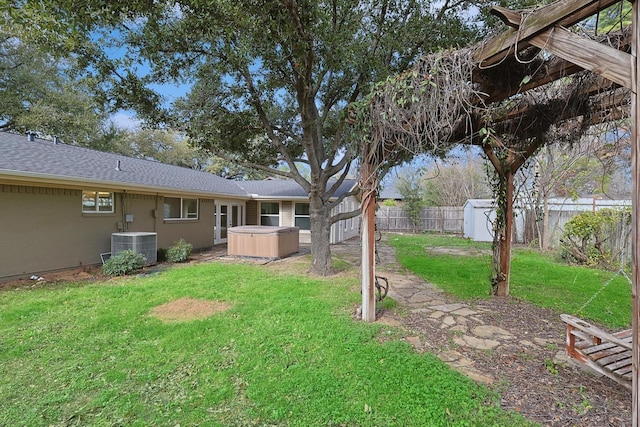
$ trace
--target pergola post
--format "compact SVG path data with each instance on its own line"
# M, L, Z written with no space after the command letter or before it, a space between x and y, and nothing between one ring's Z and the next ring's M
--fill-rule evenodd
M362 170L362 203L361 207L362 213L361 238L362 254L362 260L361 264L362 272L362 319L366 322L375 322L375 287L374 285L375 277L375 209L376 181L373 175L373 166L367 161L368 157L366 154L368 144L365 143Z
M514 215L513 211L514 197L514 173L510 170L506 170L503 178L505 181L504 196L505 200L503 226L500 230L496 230L496 234L501 231L502 235L496 235L499 240L499 273L497 271L496 282L493 286L492 291L495 296L504 297L509 296L510 284L511 252Z
M640 116L639 108L640 96L638 89L638 74L640 70L640 61L638 57L639 29L640 20L638 2L634 0L632 10L632 23L631 76L632 80L631 133L631 164L633 181L632 198L632 207L633 211L632 222L632 304L633 310L632 329L632 427L638 427L639 423L638 414L640 407L640 399L638 379L638 365L640 361L639 342L640 307L638 298L640 294L640 279L638 275L638 263L640 259L640 232L639 228L640 224L639 198L640 186L638 180L640 176L640 166L639 162L640 146L639 124Z

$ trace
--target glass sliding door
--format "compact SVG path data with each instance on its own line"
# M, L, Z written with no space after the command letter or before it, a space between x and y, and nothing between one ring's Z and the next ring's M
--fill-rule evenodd
M218 244L227 242L229 228L244 225L245 221L244 214L244 203L225 201L216 201L215 210L214 243Z

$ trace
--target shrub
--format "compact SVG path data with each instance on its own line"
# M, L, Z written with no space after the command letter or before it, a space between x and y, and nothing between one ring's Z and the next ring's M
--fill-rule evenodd
M132 272L143 267L146 261L144 255L132 250L126 250L108 259L103 265L102 270L104 274L117 276L130 274Z
M172 262L183 262L187 260L191 254L193 246L189 243L184 240L185 239L180 239L171 246L167 251L167 259Z
M565 231L561 241L562 257L576 263L589 266L595 266L610 269L615 268L625 248L627 238L631 230L631 208L605 209L593 212L583 212L577 215L565 224Z

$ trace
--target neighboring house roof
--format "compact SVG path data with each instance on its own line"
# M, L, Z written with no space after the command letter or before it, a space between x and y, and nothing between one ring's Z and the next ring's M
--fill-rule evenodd
M258 196L280 198L309 198L302 188L293 180L239 181L228 180L213 174L158 162L130 157L36 138L32 142L24 135L5 132L0 132L0 177L21 181L33 181L52 184L71 184L82 185L88 189L98 185L104 188L115 189L149 191L190 195L202 195L253 198ZM345 180L337 195L349 191L355 184L355 180Z
M395 200L403 200L404 198L397 190L393 185L392 187L386 188L380 191L378 199L381 200L386 200L390 199Z

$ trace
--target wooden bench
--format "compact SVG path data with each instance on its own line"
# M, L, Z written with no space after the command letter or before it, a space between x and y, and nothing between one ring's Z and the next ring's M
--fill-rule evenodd
M611 334L574 316L562 314L561 318L567 324L566 349L568 356L587 366L595 371L612 379L630 390L632 389L632 329L626 330Z

